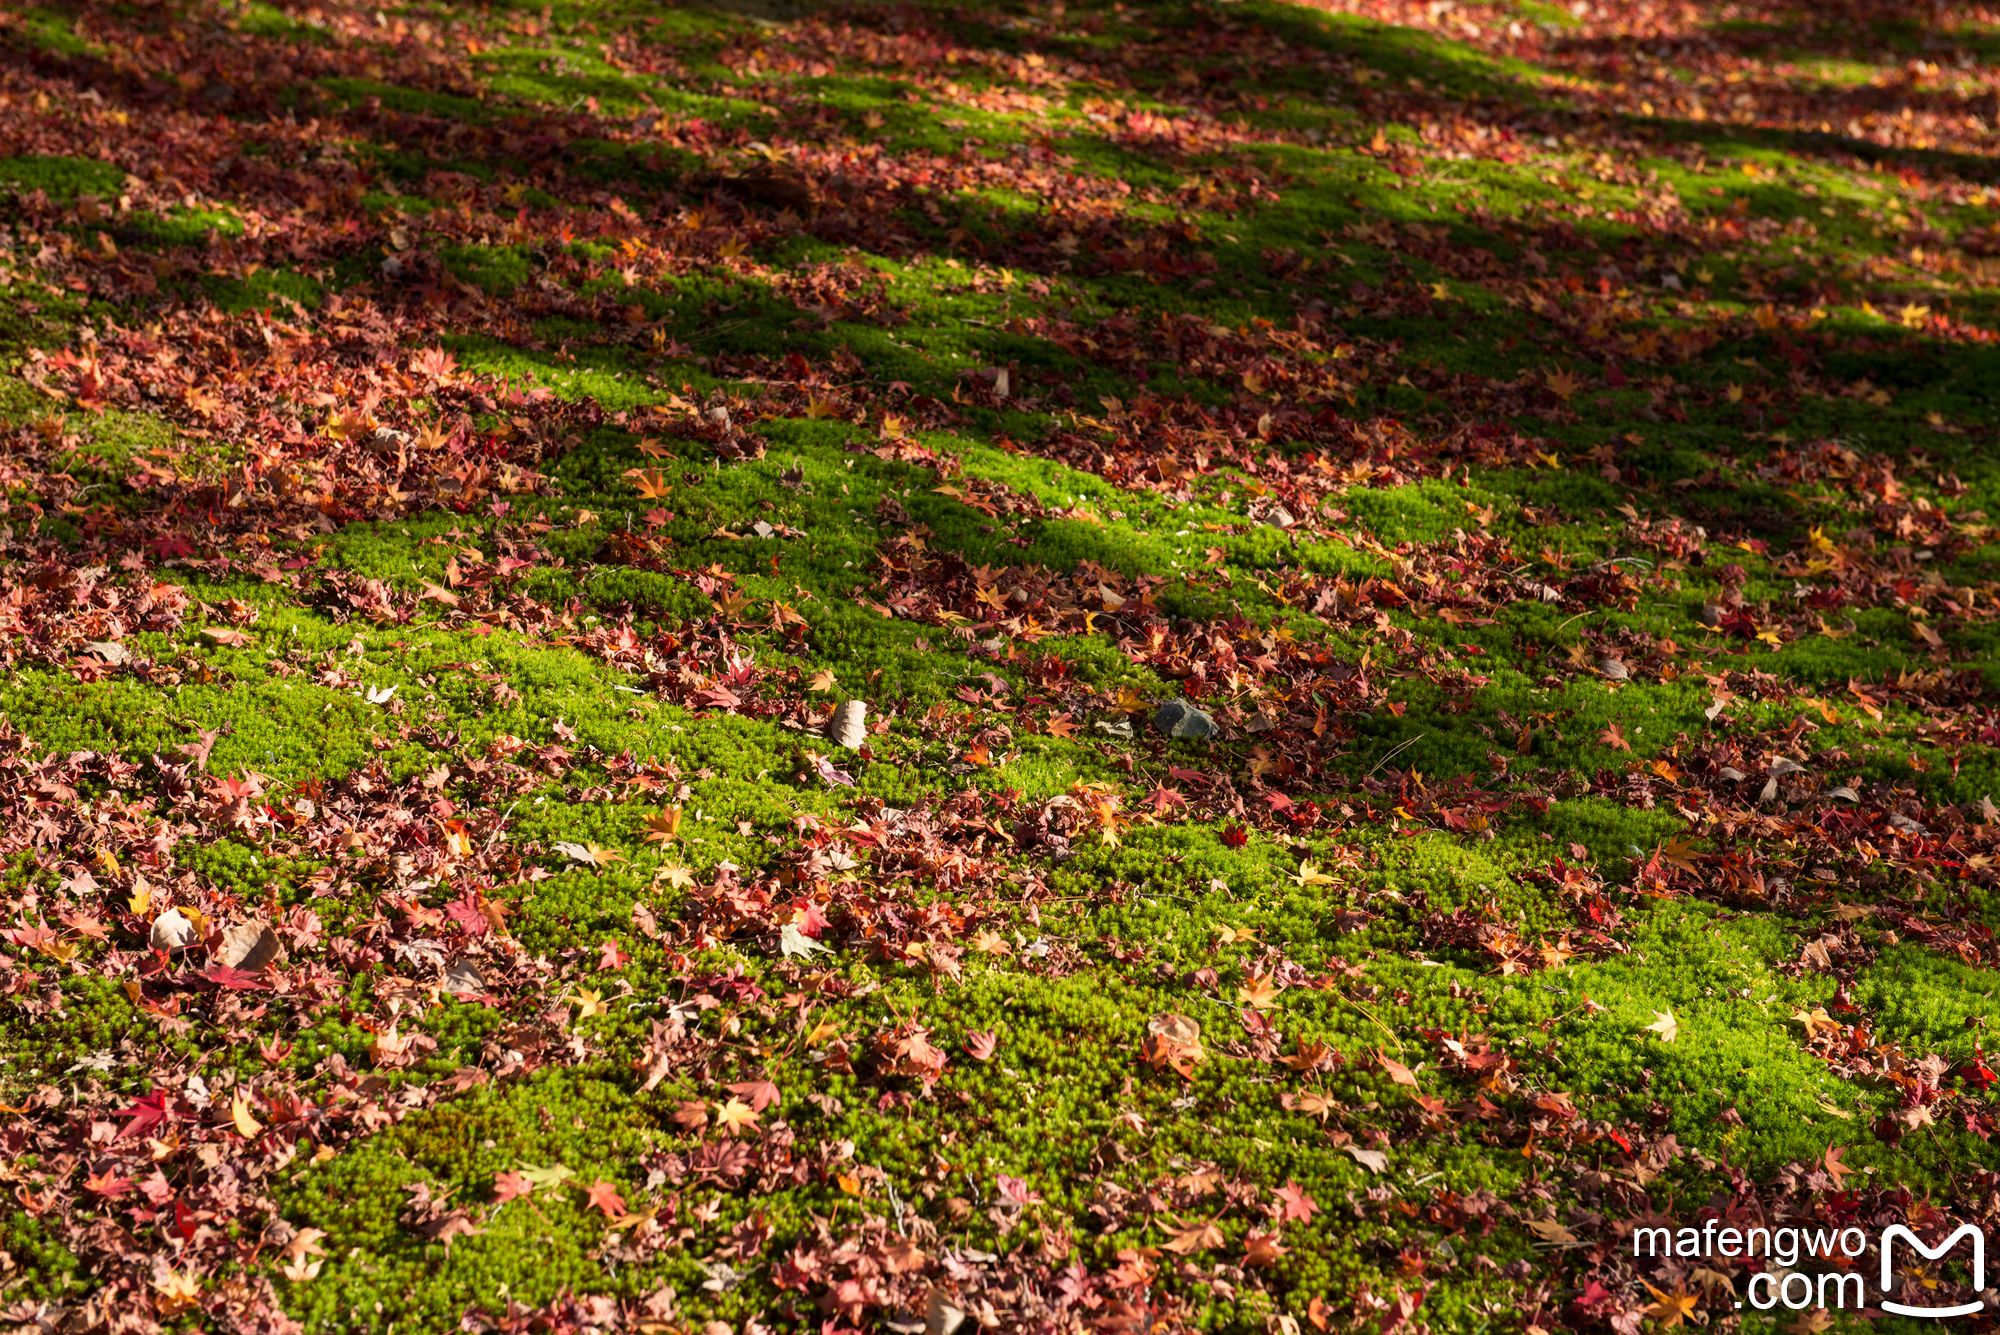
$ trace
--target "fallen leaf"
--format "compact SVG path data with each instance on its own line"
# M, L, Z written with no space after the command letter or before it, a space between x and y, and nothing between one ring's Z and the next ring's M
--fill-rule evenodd
M1364 1148L1353 1144L1349 1144L1341 1147L1343 1151L1365 1168L1374 1173L1382 1173L1388 1171L1389 1161L1388 1156L1384 1151Z

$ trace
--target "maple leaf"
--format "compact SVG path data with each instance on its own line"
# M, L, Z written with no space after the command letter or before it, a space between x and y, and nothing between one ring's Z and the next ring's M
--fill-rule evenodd
M1837 1146L1829 1146L1823 1156L1822 1165L1835 1184L1836 1190L1844 1189L1844 1179L1858 1171L1843 1162L1841 1157L1846 1153L1847 1147Z
M1653 1023L1643 1027L1644 1032L1655 1032L1663 1042L1672 1043L1676 1040L1678 1033L1678 1022L1670 1011L1663 1012L1654 1011L1655 1019Z
M1162 1246L1166 1250L1182 1255L1187 1255L1199 1250L1210 1250L1224 1245L1225 1237L1212 1221L1205 1221L1200 1223L1179 1228Z
M133 1179L118 1175L114 1168L108 1168L99 1174L87 1175L84 1183L86 1190L109 1199L118 1199L131 1191L134 1185Z
M728 1090L748 1101L753 1112L761 1113L764 1109L782 1102L781 1090L767 1078L725 1085Z
M513 1200L527 1198L533 1194L535 1184L527 1177L519 1173L507 1170L501 1170L492 1175L496 1205L503 1205Z
M579 1020L609 1013L610 1007L602 998L601 992L594 990L580 990L576 995L578 1010L577 1016Z
M667 842L677 837L682 822L683 814L682 807L675 804L648 818L644 837L647 842Z
M1374 1173L1382 1173L1388 1170L1389 1162L1387 1154L1380 1150L1368 1149L1352 1144L1341 1146L1342 1150L1365 1168Z
M1830 1017L1823 1007L1816 1007L1809 1011L1802 1008L1794 1011L1789 1018L1801 1024L1808 1042L1824 1033L1837 1038L1844 1032L1844 1026Z
M1645 1309L1647 1314L1658 1320L1664 1329L1673 1329L1695 1314L1698 1298L1677 1288L1673 1294L1665 1293L1642 1280L1642 1284L1656 1300Z
M206 772L212 750L222 732L218 730L198 730L198 740L193 743L179 744L174 748L195 763L198 771Z
M615 1184L599 1179L587 1191L586 1208L596 1208L608 1219L617 1219L627 1215L627 1207Z
M837 684L836 674L830 669L823 669L813 675L808 684L809 691L816 693L821 693L833 690Z
M1681 871L1692 874L1698 871L1698 860L1701 855L1692 845L1677 837L1668 840L1658 846L1657 857L1663 862Z
M603 866L618 862L629 860L624 854L598 846L594 842L581 844L559 841L554 844L555 849L574 861L595 866Z
M168 1117L165 1091L155 1089L137 1099L133 1105L114 1115L132 1118L119 1133L119 1139L134 1135L145 1136Z
M1419 1087L1416 1075L1410 1068L1395 1060L1378 1050L1376 1054L1378 1062L1394 1083L1415 1089Z
M255 642L255 636L240 630L228 628L212 628L205 628L202 633L220 644L231 647L244 647Z
M1294 1222L1309 1223L1314 1214L1320 1209L1317 1203L1296 1180L1288 1180L1287 1184L1274 1192L1282 1208L1281 1222Z
M1237 989L1236 996L1239 1001L1260 1010L1270 1009L1275 1004L1282 987L1266 975L1251 975L1243 986Z
M781 926L779 934L779 949L784 958L810 958L817 953L828 953L831 949L810 935L797 923L786 923Z
M838 786L853 787L854 779L851 773L837 769L826 756L818 753L810 753L812 762L820 778L829 787Z
M1000 1194L1011 1202L1020 1205L1040 1204L1044 1199L1023 1179L1002 1173L996 1176L996 1186Z
M631 480L640 493L641 497L647 499L656 499L665 497L673 489L664 471L656 469L634 469L626 470L623 476Z
M1621 725L1615 720L1607 724L1596 739L1602 744L1612 749L1630 752L1632 748L1623 733Z
M734 1135L756 1129L759 1124L757 1112L748 1104L733 1096L727 1103L717 1105L717 1123L727 1134Z
M662 866L657 874L658 878L665 881L676 889L685 889L691 887L696 881L690 869L676 865Z
M553 1190L558 1189L576 1176L573 1170L560 1163L544 1167L524 1163L520 1165L519 1176L530 1184L531 1188Z
M1567 369L1548 372L1544 381L1551 393L1566 403L1583 388L1583 382L1574 376Z
M966 1052L976 1060L984 1062L991 1058L997 1046L999 1036L997 1031L972 1031L968 1033L963 1046Z
M1323 1122L1340 1106L1335 1100L1323 1094L1310 1091L1294 1096L1289 1094L1282 1096L1281 1101L1288 1110L1298 1111L1310 1116L1316 1116Z
M1289 878L1296 884L1302 887L1308 887L1316 885L1330 885L1335 884L1334 878L1319 871L1312 861L1300 861L1298 873Z
M246 1096L239 1094L233 1098L231 1105L231 1118L236 1130L246 1139L254 1139L263 1131L263 1126L253 1117L250 1101Z
M1276 1231L1262 1232L1251 1228L1246 1235L1244 1244L1245 1250L1244 1265L1255 1268L1275 1266L1289 1251L1281 1242L1281 1234Z
M200 1298L201 1288L198 1276L190 1272L167 1271L153 1282L156 1299L162 1315L172 1315L196 1304Z

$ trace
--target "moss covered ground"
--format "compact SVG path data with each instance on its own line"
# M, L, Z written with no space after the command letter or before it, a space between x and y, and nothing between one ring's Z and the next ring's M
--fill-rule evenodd
M2000 765L1995 124L2000 17L1974 5L1046 1L951 5L79 0L0 16L0 1328L39 1331L1247 1332L1897 1328L1880 1303L1988 1302L1963 1264L1863 1259L1632 1255L1636 1226L1987 1228L2000 1204L1990 1140ZM1753 1279L1859 1273L1869 1310L1759 1310ZM1167 701L1204 710L1212 736L1161 736Z

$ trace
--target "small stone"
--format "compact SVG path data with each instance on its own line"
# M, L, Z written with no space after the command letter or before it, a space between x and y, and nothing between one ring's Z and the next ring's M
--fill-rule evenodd
M109 641L88 642L85 646L87 651L97 656L108 664L115 666L124 664L130 660L132 654L121 644Z
M1910 835L1923 835L1929 833L1928 827L1901 813L1893 813L1888 816L1888 823L1899 832Z
M153 948L168 952L184 949L195 940L194 924L179 909L175 908L161 913L152 923L149 935L149 942Z
M1110 736L1122 740L1132 740L1133 732L1130 722L1123 720L1112 722L1099 720L1095 723L1095 727Z
M227 930L212 957L215 964L245 972L254 972L276 961L282 953L282 946L277 936L266 923L252 921L235 925Z
M1191 1048L1200 1046L1200 1024L1187 1016L1172 1012L1162 1012L1152 1016L1148 1021L1147 1030L1148 1036L1164 1037L1170 1041Z
M1725 612L1720 604L1712 603L1705 603L1697 610L1696 617L1697 621L1705 627L1716 628L1721 625Z
M1176 738L1206 738L1215 736L1218 730L1212 716L1184 701L1174 700L1162 704L1152 720L1154 728L1163 735Z
M731 418L727 407L717 406L707 410L706 417L711 423L726 429L731 425Z
M1272 507L1263 520L1266 525L1280 529L1288 529L1296 524L1296 518L1282 506Z
M856 700L846 702L836 707L825 729L825 735L836 745L849 750L858 749L865 739L865 723L867 707L864 702Z
M1804 766L1788 758L1780 756L1773 761L1770 767L1770 774L1777 776L1783 776L1804 771Z
M1731 782L1741 782L1748 777L1746 773L1732 766L1723 765L1718 770L1719 777Z
M1610 680L1619 681L1629 681L1630 674L1625 664L1619 659L1612 657L1607 657L1599 663L1599 671Z
M766 521L758 520L752 526L753 532L760 538L768 539L776 536L777 530Z

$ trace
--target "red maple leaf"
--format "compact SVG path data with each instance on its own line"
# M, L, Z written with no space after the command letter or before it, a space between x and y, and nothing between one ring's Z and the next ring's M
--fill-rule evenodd
M524 1199L531 1196L534 1188L533 1182L520 1173L505 1170L494 1173L495 1205L502 1205L514 1199Z
M600 971L614 971L622 968L631 958L616 941L606 940L600 948L600 958L598 966Z
M117 1199L130 1192L134 1185L133 1180L118 1175L115 1168L107 1168L103 1173L86 1177L84 1186L92 1192L110 1199Z
M586 1205L598 1209L608 1218L614 1219L622 1217L628 1213L626 1202L621 1198L615 1185L600 1179L589 1190Z
M132 1118L119 1134L119 1138L132 1135L145 1135L169 1116L165 1091L155 1089L137 1099L133 1106L114 1115Z
M490 930L490 924L480 905L477 892L469 888L458 899L448 904L445 911L465 932L468 937L478 937Z
M766 1108L782 1101L781 1092L774 1083L766 1079L748 1081L726 1085L725 1088L747 1101L754 1112L761 1112Z
M983 1062L990 1059L997 1046L998 1032L990 1031L972 1031L968 1033L964 1045L965 1051L975 1059Z
M1277 1189L1275 1193L1283 1208L1282 1221L1309 1223L1313 1215L1319 1208L1316 1202L1296 1180L1290 1180L1284 1187Z

